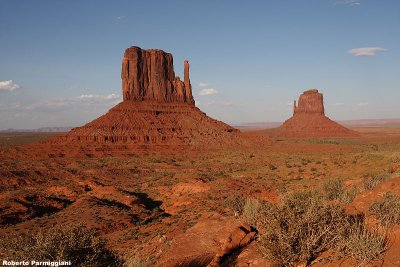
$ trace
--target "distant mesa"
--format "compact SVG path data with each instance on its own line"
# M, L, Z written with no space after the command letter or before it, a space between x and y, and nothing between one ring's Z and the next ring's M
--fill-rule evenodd
M293 116L284 122L279 128L279 135L287 137L347 137L356 136L359 134L329 119L325 114L323 99L323 95L316 89L309 89L301 94L298 101L298 105L294 100Z
M147 50L134 46L126 49L123 59L121 75L122 81L123 101L109 110L106 114L83 126L72 129L66 136L59 139L63 141L85 143L93 143L108 144L112 143L145 145L149 144L162 145L213 144L217 145L235 142L240 142L239 131L225 123L212 119L195 107L189 73L190 66L188 61L184 60L184 81L174 74L173 57L170 53L155 49Z

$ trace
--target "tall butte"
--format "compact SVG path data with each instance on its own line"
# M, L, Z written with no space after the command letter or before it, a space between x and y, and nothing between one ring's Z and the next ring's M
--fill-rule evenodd
M316 89L311 89L304 92L299 96L298 105L294 100L293 116L287 120L279 127L280 131L279 135L287 137L345 137L358 136L357 132L350 130L328 118L325 114L323 99L323 95Z
M212 144L223 144L235 142L240 142L239 131L222 122L212 119L195 107L189 75L189 61L184 60L184 81L175 75L173 65L173 55L157 49L145 50L134 46L127 49L124 54L121 73L122 83L123 101L112 108L106 114L83 126L72 129L63 139L70 142L110 144L115 143L144 145L149 144L161 145Z

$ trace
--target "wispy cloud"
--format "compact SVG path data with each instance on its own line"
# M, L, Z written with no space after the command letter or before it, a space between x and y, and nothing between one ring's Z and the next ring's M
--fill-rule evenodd
M113 93L111 94L106 95L90 94L83 94L78 97L79 99L88 100L109 100L118 99L121 97L118 95Z
M240 104L237 104L230 101L208 101L204 102L196 101L197 106L206 107L214 106L227 107L240 106ZM242 105L244 105L243 102Z
M14 102L12 103L5 103L0 105L0 111L16 111L21 109L21 107L22 107L20 102Z
M63 111L71 109L78 109L87 108L91 109L102 108L106 108L115 105L122 100L121 96L113 93L114 94L107 94L103 95L95 94L83 94L79 96L66 98L56 99L32 103L28 105L24 105L17 103L12 106L7 107L8 110L18 110L41 111Z
M206 83L200 82L198 86L201 87L205 87L209 85Z
M339 0L335 2L335 5L341 5L356 6L360 6L361 4L361 0Z
M126 18L126 16L117 16L116 19L118 20L122 20Z
M378 52L387 51L387 49L379 47L361 47L359 48L355 48L348 50L348 54L349 53L355 56L375 56Z
M0 81L0 91L12 91L16 89L19 89L20 87L21 86L15 83L11 80L7 80L5 81Z
M202 89L199 93L200 96L212 95L220 93L218 92L219 91L213 88L206 88Z
M367 102L361 102L356 105L362 107L364 106L368 106L370 104Z

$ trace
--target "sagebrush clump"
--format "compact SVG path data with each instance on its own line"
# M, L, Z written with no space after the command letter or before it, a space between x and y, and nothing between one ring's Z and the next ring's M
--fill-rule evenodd
M350 189L345 189L344 182L343 178L339 177L335 178L329 179L324 182L322 187L324 195L325 195L328 200L337 200L341 201L345 203L349 203L353 201L356 194L356 190L354 187Z
M390 174L386 173L373 173L365 175L364 186L366 190L371 190L377 186L378 184L388 180L391 178Z
M33 259L37 261L71 261L72 266L86 267L87 266L121 266L122 262L118 257L105 247L105 242L97 237L93 231L87 229L82 225L61 225L48 230L44 230L33 233L23 234L11 234L2 237L2 242L0 242L0 259Z
M400 197L396 195L391 192L387 192L383 195L382 199L376 200L370 205L369 211L374 215L385 225L400 224Z
M133 256L129 257L125 257L125 258L124 262L123 267L151 267L152 265L149 260L144 260L137 256Z
M356 259L360 260L364 262L370 262L386 251L387 247L387 234L380 231L378 227L368 228L363 220L356 220L353 224L349 225L349 226L346 230L346 234L339 241L336 249L344 256L350 256Z
M364 227L364 217L353 217L345 214L343 206L330 203L324 195L316 191L305 191L288 194L284 196L278 205L274 205L267 202L251 199L247 199L244 209L244 214L249 223L257 227L261 234L258 242L261 252L279 266L296 266L300 264L308 264L323 252L331 249L343 254L349 255L363 261L372 260L382 253L386 248L386 235L376 237L368 228ZM357 240L365 237L370 237L371 245L367 245L371 250L355 248L356 242L343 242L348 239Z

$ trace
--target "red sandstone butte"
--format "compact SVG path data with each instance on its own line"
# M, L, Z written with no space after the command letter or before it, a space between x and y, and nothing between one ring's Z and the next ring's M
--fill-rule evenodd
M294 105L293 116L287 120L279 127L280 131L279 135L286 137L345 137L358 136L357 132L350 130L326 117L324 109L323 96L317 89L310 89L301 94L298 101L298 105L296 105L296 101L294 101Z
M122 83L123 101L112 108L106 114L83 126L72 129L62 141L66 140L71 142L90 143L122 143L143 145L150 144L165 145L210 144L223 144L240 143L239 131L222 122L212 119L195 107L189 75L189 62L184 60L184 82L179 77L175 76L172 55L161 50L145 50L134 46L126 49L122 62L122 69L121 73Z

